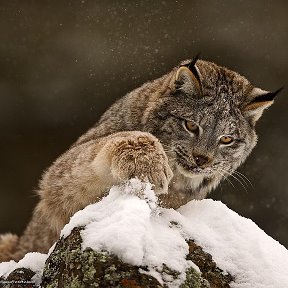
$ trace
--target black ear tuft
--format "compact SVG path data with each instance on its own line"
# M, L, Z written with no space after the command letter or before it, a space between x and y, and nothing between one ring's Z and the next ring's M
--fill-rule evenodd
M264 102L269 101L273 101L276 96L283 88L282 86L281 88L280 88L274 92L269 92L265 94L260 95L254 98L252 102L250 103Z
M188 67L191 71L191 68L195 68L195 65L200 56L200 53L197 54L193 57L191 62L188 64Z
M248 100L250 97L250 100L248 104L244 107L243 112L244 114L250 122L251 122L254 126L260 117L261 117L264 110L271 106L273 104L275 96L283 89L283 87L279 89L274 92L268 92L256 87L252 89L252 90L249 96L248 94Z
M191 62L190 62L186 64L180 66L184 66L188 68L193 74L199 82L200 84L200 78L199 76L196 68L195 65L200 56L200 53L196 54L192 59Z

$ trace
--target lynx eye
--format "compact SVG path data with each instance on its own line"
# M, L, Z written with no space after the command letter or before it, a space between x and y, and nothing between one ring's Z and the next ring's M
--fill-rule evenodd
M230 136L226 135L222 136L220 139L220 143L226 145L231 144L234 140L234 138Z
M196 133L200 130L199 129L198 125L191 121L185 120L184 125L185 123L185 127L189 132Z

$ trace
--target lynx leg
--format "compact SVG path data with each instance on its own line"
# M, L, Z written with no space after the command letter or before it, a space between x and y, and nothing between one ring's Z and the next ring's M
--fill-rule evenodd
M158 193L167 193L168 189L168 184L172 177L172 172L169 166L167 157L160 143L155 137L148 133L133 131L112 134L106 137L73 147L60 157L48 170L45 174L40 184L40 200L34 212L33 217L20 240L16 251L10 259L20 260L28 251L35 251L46 253L59 236L61 230L74 213L91 203L99 201L109 190L112 186L132 177L137 177L143 180L148 180L155 185L155 191Z

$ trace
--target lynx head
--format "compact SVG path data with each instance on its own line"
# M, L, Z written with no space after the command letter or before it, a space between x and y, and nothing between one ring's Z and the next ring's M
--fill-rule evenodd
M237 73L210 62L195 59L191 61L185 61L172 72L168 90L162 98L158 108L153 117L158 119L150 131L158 137L163 144L175 174L182 175L183 179L191 179L191 185L199 192L206 193L218 184L220 179L230 174L244 161L251 152L257 141L255 130L255 125L265 109L271 105L280 89L275 92L268 92L255 87L245 78ZM196 188L193 182L198 183Z

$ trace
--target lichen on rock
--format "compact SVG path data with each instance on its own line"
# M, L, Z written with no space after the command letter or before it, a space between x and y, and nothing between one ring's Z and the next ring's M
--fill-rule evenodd
M82 228L73 228L72 233L66 238L62 237L58 242L53 251L48 258L43 272L42 287L52 288L57 287L142 287L162 287L157 280L152 277L145 274L141 274L138 267L126 263L122 263L115 255L112 255L106 251L94 251L88 248L82 251L81 244L81 237L80 232Z
M82 250L81 243L82 243L81 234L82 227L78 227L73 229L70 235L66 238L62 237L57 243L54 249L48 258L44 269L41 287L50 288L71 287L75 288L90 287L111 287L150 288L171 287L168 275L174 279L178 277L179 273L170 269L164 264L161 273L165 274L164 279L167 278L167 283L160 283L157 279L146 273L147 267L134 266L130 264L124 263L116 256L111 254L107 251L95 251L89 248ZM209 284L209 280L203 277L204 273L200 273L193 268L189 268L186 272L186 280L180 286L180 288L195 288L224 287L229 287L228 282L225 285L215 286ZM186 258L195 258L189 254ZM207 267L214 266L211 264L207 264ZM209 261L213 259L209 256Z

